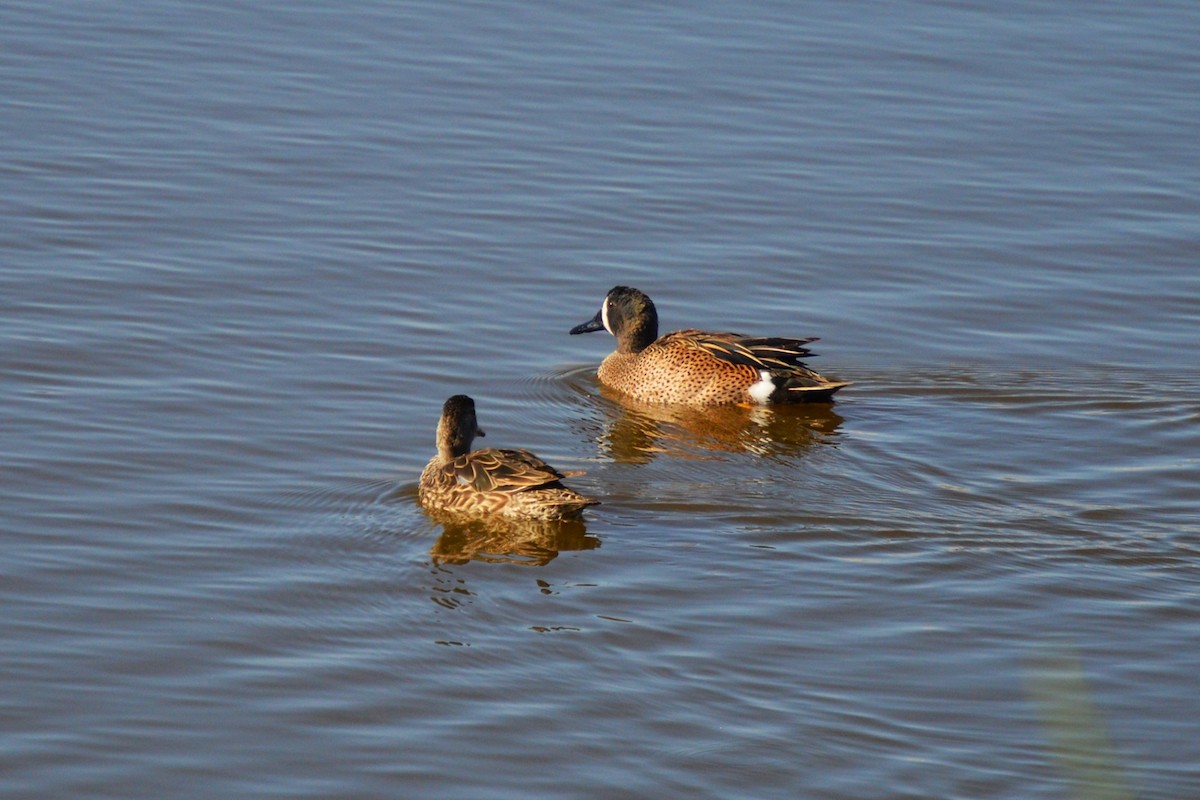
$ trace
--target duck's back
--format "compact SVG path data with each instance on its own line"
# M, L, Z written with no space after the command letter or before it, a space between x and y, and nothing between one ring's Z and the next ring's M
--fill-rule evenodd
M435 457L424 469L419 482L419 497L423 505L437 510L474 515L496 515L545 519L560 519L577 515L584 507L598 503L559 482L565 476L528 451L492 449L472 451L449 462L441 462Z

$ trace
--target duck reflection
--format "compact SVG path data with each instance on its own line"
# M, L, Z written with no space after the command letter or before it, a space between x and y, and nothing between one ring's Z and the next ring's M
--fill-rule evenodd
M434 512L429 516L443 526L443 532L429 552L436 565L464 564L472 560L494 563L510 563L531 566L542 566L553 560L561 551L577 551L594 549L600 546L600 539L587 535L585 523L579 519L550 521L496 518L466 517Z
M598 436L601 449L615 461L626 463L648 463L660 453L694 458L716 453L749 453L766 456L790 455L817 445L833 443L844 419L828 404L788 404L769 406L721 406L699 407L643 403L601 385L599 407L607 417Z

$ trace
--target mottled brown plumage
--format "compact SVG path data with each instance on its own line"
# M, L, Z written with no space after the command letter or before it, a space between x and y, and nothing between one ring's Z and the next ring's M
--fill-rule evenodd
M849 383L828 380L801 362L812 354L806 346L816 338L747 337L727 332L714 333L689 328L657 337L657 312L650 298L636 289L619 285L609 292L595 318L570 330L574 334L606 329L617 338L617 349L603 360L597 372L600 382L644 402L697 405L756 404L787 402L828 402L837 391Z
M551 520L577 517L584 507L599 502L580 494L561 483L561 479L575 473L561 473L527 450L490 448L471 451L472 439L486 434L478 427L473 399L465 395L455 395L445 402L437 431L438 453L423 470L418 487L418 497L423 506L431 510L478 516L496 515Z

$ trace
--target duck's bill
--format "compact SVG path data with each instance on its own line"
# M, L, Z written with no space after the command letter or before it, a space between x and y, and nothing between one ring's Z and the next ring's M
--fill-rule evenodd
M571 329L569 333L572 335L604 330L604 324L602 318L602 311L598 311L592 319Z

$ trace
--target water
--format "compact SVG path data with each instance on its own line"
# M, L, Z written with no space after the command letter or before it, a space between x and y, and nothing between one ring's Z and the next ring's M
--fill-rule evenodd
M1200 321L1197 7L1193 4L695 4L685 10L623 5L251 4L8 3L0 9L0 362L2 381L0 795L8 797L435 797L1178 798L1200 795L1200 463L1197 334ZM612 338L566 336L617 282L639 286L657 301L664 330L693 326L822 338L815 368L854 383L831 408L696 412L628 406L597 387L592 373ZM414 505L441 401L459 391L475 396L490 445L529 447L560 468L588 470L574 485L603 499L581 525L546 530L439 526Z

